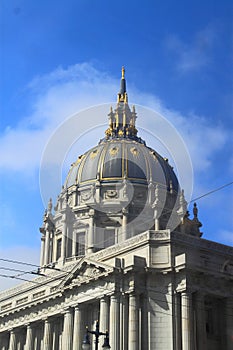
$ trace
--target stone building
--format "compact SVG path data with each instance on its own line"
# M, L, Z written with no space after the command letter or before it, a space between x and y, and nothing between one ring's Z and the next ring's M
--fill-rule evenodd
M148 146L137 134L135 107L129 108L123 68L121 84L115 109L111 109L109 115L109 126L99 144L79 157L72 165L54 209L50 200L44 215L41 231L41 260L37 278L0 293L0 350L81 350L86 326L93 330L98 319L101 332L109 331L111 350L229 350L233 349L233 248L203 239L196 203L193 208L193 218L189 217L186 201L175 174L168 161ZM99 348L103 348L104 336L100 336ZM91 345L94 350L94 339Z

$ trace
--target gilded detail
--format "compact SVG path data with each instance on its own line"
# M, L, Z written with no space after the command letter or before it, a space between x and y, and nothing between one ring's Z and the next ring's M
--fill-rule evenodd
M139 153L140 153L138 149L136 147L132 147L130 150L130 151L133 155L134 157L138 157Z
M90 155L90 158L93 159L97 156L98 152L98 149L96 149L92 151Z
M109 154L112 156L116 156L118 154L119 150L119 148L117 147L113 147L109 150Z

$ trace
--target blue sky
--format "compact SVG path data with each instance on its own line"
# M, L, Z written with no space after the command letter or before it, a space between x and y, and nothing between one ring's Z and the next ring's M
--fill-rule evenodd
M122 65L126 67L127 88L130 102L154 109L165 117L183 137L192 159L194 172L193 198L233 181L232 132L232 20L233 10L232 1L136 1L121 2L80 0L40 1L2 0L0 7L1 24L0 47L1 54L0 75L0 160L0 203L1 217L0 240L0 255L4 258L9 258L39 263L40 237L38 228L42 222L44 204L40 194L39 174L43 151L59 125L72 115L87 107L116 100ZM232 185L198 201L199 217L203 224L204 238L231 245L233 241L232 214ZM74 158L90 147L95 145L103 135L103 129L97 129L87 137L82 137L73 151ZM147 123L141 114L137 121L143 127ZM0 283L6 288L10 285L8 279L1 279ZM93 115L93 125L98 125L99 119ZM67 161L72 159L69 155L63 169L67 171ZM156 131L156 124L147 127ZM147 143L154 148L153 140Z

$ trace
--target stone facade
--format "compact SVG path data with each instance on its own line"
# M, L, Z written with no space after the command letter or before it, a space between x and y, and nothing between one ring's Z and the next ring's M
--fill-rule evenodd
M93 329L95 321L99 319L101 331L109 330L111 348L117 350L203 350L232 349L233 301L233 248L199 238L167 230L161 231L148 231L129 239L125 242L67 263L60 271L52 269L43 276L0 294L0 338L1 350L16 349L80 350L86 325Z

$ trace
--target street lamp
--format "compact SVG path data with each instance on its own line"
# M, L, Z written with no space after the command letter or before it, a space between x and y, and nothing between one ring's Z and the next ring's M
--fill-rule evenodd
M82 349L85 350L90 350L90 342L89 333L94 335L95 337L95 350L98 350L99 336L103 335L105 336L104 341L102 348L104 350L110 349L109 340L109 334L107 330L106 333L104 333L99 331L99 323L100 322L96 321L96 326L95 331L89 331L87 326L86 328L86 332L82 345Z

